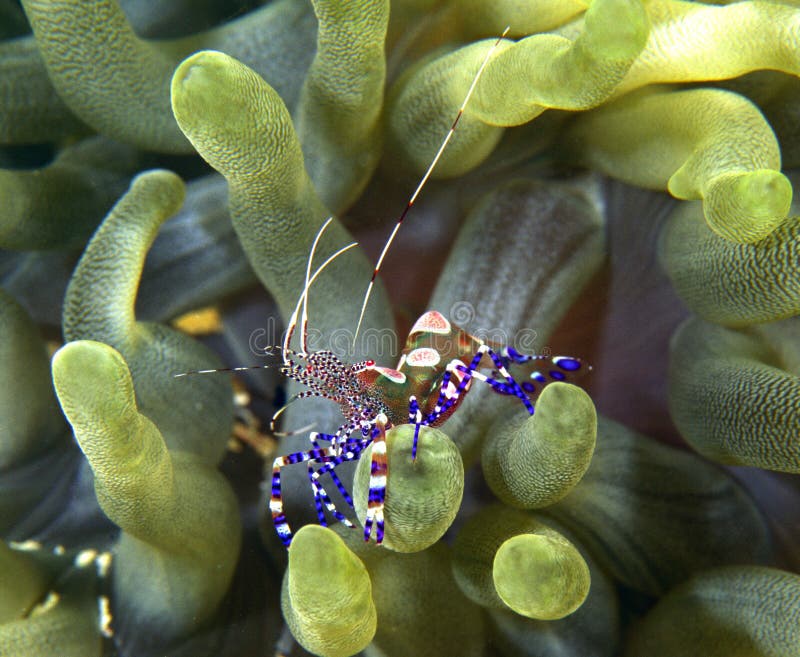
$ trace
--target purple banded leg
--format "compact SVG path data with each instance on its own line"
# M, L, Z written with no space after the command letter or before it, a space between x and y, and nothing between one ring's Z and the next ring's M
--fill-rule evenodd
M440 416L448 411L460 399L461 395L465 393L472 377L472 373L478 365L482 358L482 354L477 354L473 358L470 366L456 365L460 372L465 373L453 392L448 394L447 390L450 383L450 379L452 375L452 370L448 367L444 374L441 382L439 395L436 405L431 413L426 417L415 424L429 426L436 422ZM416 429L418 434L419 428Z
M523 390L510 374L501 359L489 346L484 344L480 346L469 365L458 363L454 367L464 374L454 392L448 395L447 390L449 382L449 369L442 378L438 403L422 424L429 425L435 422L440 415L448 411L459 399L466 390L470 380L474 378L489 384L496 392L519 397L530 414L534 414L534 407ZM506 380L505 382L500 382L479 372L480 364L486 354L490 356L495 367Z
M518 391L512 386L506 383L499 381L480 372L472 372L470 376L491 386L494 391L500 394L518 396ZM467 372L465 365L461 371Z
M503 362L502 358L487 345L481 345L479 352L482 350L489 355L498 371L505 380L505 386L510 386L510 391L503 394L513 394L520 398L531 416L534 414L534 407L530 400L521 387L508 371Z
M314 501L319 525L324 527L328 525L325 516L323 507L324 503L320 491L324 492L319 485L318 487L313 478L314 471L312 466L312 462L308 461L307 474L312 490L314 497Z
M412 462L416 459L418 440L420 429L423 423L423 419L419 405L415 396L411 396L409 399L409 424L414 424L415 430L412 448Z
M465 393L469 385L473 375L477 370L483 357L483 351L479 350L473 357L469 365L465 366L457 361L453 361L449 366L442 379L438 400L433 412L426 419L425 424L429 425L436 421L440 415L448 411L460 399L461 395ZM447 390L452 374L453 369L457 369L465 375L461 378L453 393L448 394Z
M353 523L337 509L334 503L319 482L321 476L325 474L332 473L334 469L344 462L356 460L360 457L361 453L369 443L368 441L361 441L354 446L354 448L340 455L330 459L316 471L312 475L312 483L315 493L324 504L328 511L338 520L349 527L354 527ZM352 508L353 504L351 496L345 492L345 499Z
M567 356L556 356L552 357L544 355L536 354L531 355L518 352L511 347L502 347L500 350L500 357L505 361L512 361L518 364L523 364L534 360L539 361L549 361L551 365L556 367L558 371L569 373L581 371L591 370L591 367L585 364L581 359ZM559 376L555 376L553 380L560 380Z
M416 459L419 435L422 426L430 426L439 418L441 414L449 410L466 390L471 377L466 369L461 369L467 374L461 380L453 393L448 396L447 390L450 383L452 372L449 368L443 376L437 402L433 410L427 417L423 417L416 396L409 397L409 424L414 424L415 430L412 448L412 462ZM481 361L478 356L476 362Z
M327 496L323 488L316 484L313 477L314 472L313 467L313 461L308 461L307 473L314 497L314 501L318 519L318 523L322 526L327 526L327 523L324 512L324 506L325 502L323 495ZM321 439L331 441L331 449L335 448L333 440L336 436L332 434L323 434L316 432L311 432L308 437L314 449L323 449L317 440ZM332 473L334 481L338 486L342 484L336 475Z
M318 448L302 452L298 452L276 458L273 463L273 469L271 487L271 496L269 505L276 531L286 547L290 545L292 538L292 533L283 510L280 469L285 466L310 461L325 462L332 457L332 448Z
M499 349L500 356L507 365L511 362L518 364L523 364L535 360L549 360L548 356L537 354L523 354L510 347L503 347Z
M412 449L412 461L415 460L421 426L431 426L439 417L453 406L467 389L471 377L467 369L461 369L467 375L462 377L452 393L448 393L448 389L451 384L452 370L449 366L443 376L440 386L438 398L434 408L428 416L423 418L415 396L409 397L409 424L415 424L415 431ZM476 354L471 364L474 370L480 362L483 354Z
M349 527L353 527L352 522L337 509L334 503L316 477L317 473L311 470L309 476L315 497L315 503L317 506L317 510L320 526L328 526L322 508L323 505L333 516L337 520Z
M573 382L584 374L592 370L591 366L577 358L566 356L556 356L534 355L522 354L510 347L503 347L500 351L500 357L507 366L512 362L516 364L541 363L541 367L529 372L528 380L523 380L520 385L523 390L532 401L539 394L546 385L553 382ZM496 392L503 394L510 394L507 392L493 387Z
M375 426L371 433L372 445L370 472L369 491L366 520L364 526L364 540L369 543L374 525L376 544L382 544L384 532L384 507L388 469L386 448L385 434L389 419L383 414L379 414L375 421Z
M415 429L412 448L412 461L415 461L419 436L422 424L415 424Z
M349 436L345 437L344 441L338 440L342 437L335 434L326 434L314 432L309 434L309 439L313 447L318 449L322 449L317 440L326 440L330 442L330 448L337 456L341 454L342 445L344 445L344 449L349 450L352 443L358 443L361 439L354 439ZM332 468L329 472L332 480L340 493L350 507L354 506L351 496L338 476Z

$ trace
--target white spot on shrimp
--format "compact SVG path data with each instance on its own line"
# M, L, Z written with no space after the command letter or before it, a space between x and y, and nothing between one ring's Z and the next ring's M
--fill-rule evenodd
M406 375L403 373L395 369L378 366L373 366L372 370L373 369L378 372L382 375L390 380L395 383L402 384L406 382Z
M440 313L436 311L428 311L418 318L411 330L409 335L419 332L427 332L441 334L449 334L452 329L450 322Z
M440 354L435 349L427 347L422 347L412 350L407 356L406 362L409 366L420 367L434 367L440 362L441 358Z

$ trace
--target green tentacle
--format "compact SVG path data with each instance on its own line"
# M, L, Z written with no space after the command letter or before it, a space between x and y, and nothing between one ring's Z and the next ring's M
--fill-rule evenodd
M137 289L146 254L161 224L180 208L184 195L184 184L172 172L156 170L141 174L134 179L129 190L111 211L88 245L69 284L64 305L63 331L67 340L93 339L105 342L121 352L130 365L136 385L137 398L143 412L158 424L171 448L193 452L212 462L217 462L224 452L232 421L232 399L228 380L224 377L199 376L180 379L173 378L178 373L221 366L220 361L210 350L184 335L164 325L136 321L134 308Z
M758 109L743 97L723 90L697 89L678 91L655 87L633 94L578 117L562 139L571 157L632 184L657 189L668 189L673 196L683 199L703 199L704 215L711 229L726 239L742 243L758 242L785 222L792 198L792 186L781 172L780 151L774 134Z
M158 644L185 635L203 625L216 610L230 583L240 546L240 520L235 496L226 479L202 458L188 452L169 452L158 427L137 408L132 376L120 353L102 343L78 340L63 347L53 359L53 376L59 400L94 474L97 499L108 517L124 531L115 547L114 592L119 616L124 624L153 633L140 638L143 642L154 641Z
M788 472L800 472L800 409L798 402L800 395L800 324L796 318L739 331L724 328L693 319L688 321L674 334L671 349L669 401L672 417L687 442L704 455L721 463L747 465Z

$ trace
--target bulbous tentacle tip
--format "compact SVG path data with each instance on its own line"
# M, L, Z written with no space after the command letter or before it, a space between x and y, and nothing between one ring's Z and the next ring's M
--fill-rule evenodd
M709 227L721 236L732 241L742 243L753 243L762 240L778 228L789 216L793 192L791 183L781 172L769 169L760 169L754 171L724 174L709 182L705 198L704 213Z
M205 141L213 141L207 133L225 125L238 124L238 107L230 102L231 95L239 89L236 77L250 70L233 58L221 52L210 50L203 50L190 55L178 65L173 75L170 86L171 105L173 113L180 129L204 157L206 148L214 148Z
M178 114L177 110L185 108L186 103L192 98L189 93L199 95L212 101L218 84L226 78L231 66L238 63L235 59L223 53L212 50L202 50L191 55L182 61L176 68L171 81L171 95L173 110Z
M73 425L82 423L84 418L101 413L103 409L110 410L119 404L121 410L133 396L133 386L127 364L121 355L113 348L103 343L90 340L77 340L66 344L55 353L52 360L52 371L55 388L63 409L68 419Z
M364 565L332 529L308 524L297 532L288 551L289 562L283 581L281 603L284 616L295 638L307 650L323 657L348 657L360 651L371 642L377 628L377 614L372 598L372 583Z
M181 177L172 171L165 169L153 169L140 173L132 178L129 190L129 194L132 201L140 203L146 203L153 208L158 208L163 215L170 216L179 210L185 198L185 185Z
M386 433L387 470L384 512L386 532L383 541L385 547L398 552L414 552L423 550L439 540L451 525L460 506L464 488L464 474L463 463L458 449L445 433L423 426L419 436L416 459L412 459L414 425L401 425ZM354 479L354 499L357 516L362 523L366 522L370 496L374 497L370 487L370 469L372 457L371 446L360 459Z
M486 442L483 450L482 463L484 475L492 491L505 503L518 508L539 508L555 503L566 495L581 479L589 467L595 447L597 431L597 414L592 400L584 390L572 384L557 382L545 387L537 403L535 415L525 419L522 423L505 421Z
M204 50L193 54L181 62L174 72L171 83L171 101L173 113L180 129L203 158L225 177L237 191L232 190L231 208L241 205L236 199L241 186L244 194L251 193L247 185L266 186L268 177L281 175L281 181L288 190L281 190L287 195L296 192L296 186L283 171L289 166L293 174L305 181L305 172L302 168L302 157L289 113L277 92L253 69L229 55L214 50ZM237 213L235 208L232 212L235 220Z
M587 597L590 583L589 567L576 547L559 532L535 518L531 514L499 504L494 504L483 509L469 519L460 530L453 545L453 573L460 588L470 600L488 609L510 609L520 615L539 620L553 620L562 618L576 611Z
M589 568L578 550L568 541L552 531L550 534L521 534L508 539L497 550L493 564L493 579L497 593L506 605L519 614L538 620L556 620L569 615L580 607L588 595L590 584Z

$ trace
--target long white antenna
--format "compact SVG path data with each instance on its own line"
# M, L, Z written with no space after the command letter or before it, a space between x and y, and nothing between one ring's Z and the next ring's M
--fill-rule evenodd
M307 265L304 290L301 298L303 301L302 307L301 330L301 352L308 354L307 341L307 334L308 316L307 312L308 302L308 291L310 284L311 269L313 259L318 243L326 229L333 219L331 215L323 224L316 235L309 254Z
M291 351L288 346L297 323L297 317L300 312L300 307L308 293L308 290L325 268L338 257L347 251L357 246L357 242L354 242L340 249L325 260L325 261L314 273L308 280L291 317L282 348L284 365L288 364L286 354ZM264 369L274 367L274 363L265 365L247 366L229 368L222 368L202 370L196 370L179 373L172 376L178 378L190 375L201 374L207 374L219 372L236 372L257 369ZM303 357L308 354L302 353Z
M507 26L487 52L465 96L450 128L431 163L411 196L393 229L377 261L363 301L353 340L354 346L362 324L368 302L376 279L383 261L403 221L413 205L422 189L427 182L453 135L457 125L492 54L502 40L509 32L511 26Z
M305 305L309 290L311 286L323 270L338 257L347 251L357 246L357 242L353 242L337 251L326 259L323 263L306 282L304 289L299 298L296 306L289 321L282 348L284 364L288 364L287 354L290 350L289 345L295 329L297 325L297 319L300 312L301 306L303 306L305 316ZM305 356L308 352L304 343L302 352ZM303 316L303 321L307 323L307 317ZM305 323L303 327L305 331Z

